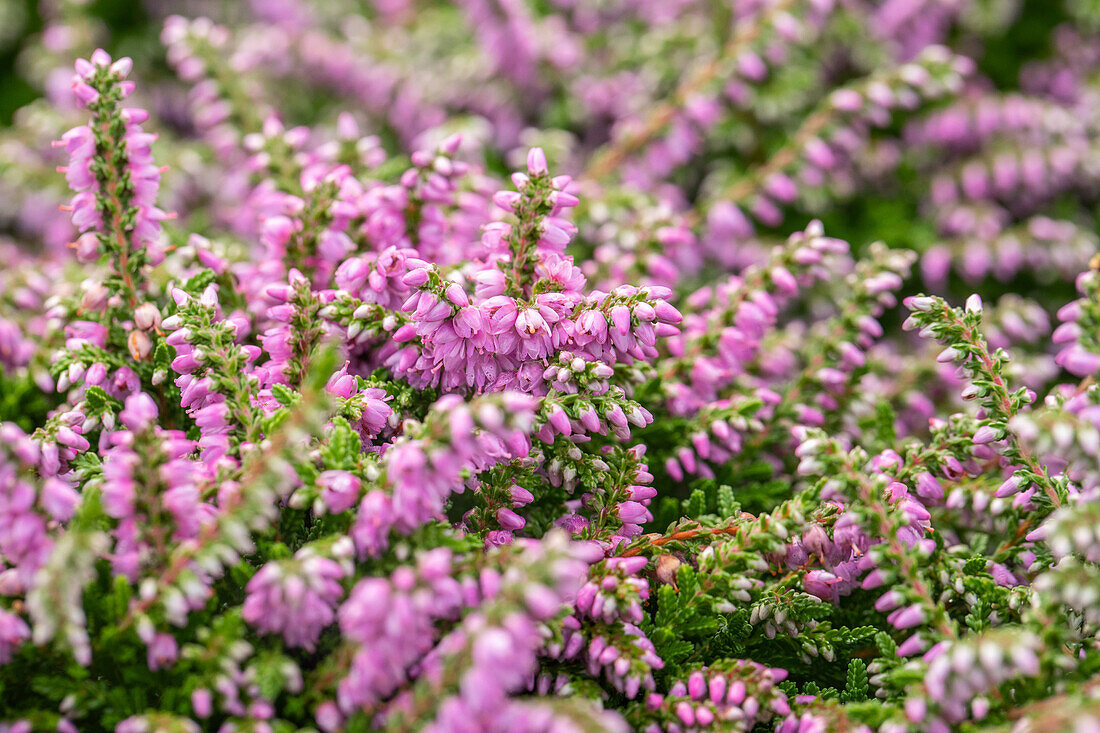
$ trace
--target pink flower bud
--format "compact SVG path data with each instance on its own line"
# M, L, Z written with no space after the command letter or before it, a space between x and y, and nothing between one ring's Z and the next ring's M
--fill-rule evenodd
M548 166L546 157L542 148L534 147L529 150L527 157L527 167L529 175L533 177L543 175L548 173Z
M161 315L159 310L155 304L150 302L146 302L139 305L134 312L134 322L137 327L142 330L148 330L159 327L161 323Z
M521 529L526 525L526 520L522 517L510 509L504 507L497 509L496 516L497 520L504 529L514 531Z

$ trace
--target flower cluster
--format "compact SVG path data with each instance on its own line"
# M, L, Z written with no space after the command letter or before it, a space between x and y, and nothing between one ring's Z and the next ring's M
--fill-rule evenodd
M112 3L41 2L22 32L23 10L0 10L0 268L0 730L247 731L906 731L1092 730L1100 710L1100 259L1096 193L1100 188L1100 16L1093 1L937 0L557 0L149 2L121 28ZM7 115L22 93L24 86L42 96ZM134 50L118 60L96 46Z

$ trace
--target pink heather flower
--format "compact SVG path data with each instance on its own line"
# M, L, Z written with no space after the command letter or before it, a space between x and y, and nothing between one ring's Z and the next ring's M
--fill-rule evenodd
M356 520L350 532L361 558L371 555L378 555L388 547L390 532L396 523L396 517L391 496L378 489L369 491L363 498L356 515Z
M824 570L810 570L803 578L803 586L808 593L826 601L836 602L839 598L839 587L841 580L836 575Z
M43 508L50 516L59 521L64 522L70 520L81 500L81 495L69 484L55 477L50 477L44 481L39 500Z
M395 588L382 578L367 578L356 585L346 602L341 606L339 615L341 628L347 638L360 644L360 650L354 658L348 674L340 684L338 698L340 709L349 714L364 705L371 705L393 693L406 677L406 669L432 647L435 635L433 621L437 617L448 617L453 613L451 604L457 604L459 598L433 598L430 588L425 592L417 592L403 581L404 589Z
M124 443L116 443L115 447L104 457L102 469L103 474L102 499L105 512L110 516L120 519L128 518L133 510L135 488L133 475L140 462L138 456Z
M526 522L523 518L510 509L503 507L497 510L496 515L497 520L505 530L514 531L521 529L525 526Z
M932 501L937 501L942 499L944 495L943 489L939 482L928 472L922 472L917 475L916 484L916 491L918 495L925 499Z
M333 513L340 513L349 509L359 501L362 484L361 480L355 475L345 471L328 470L322 473L317 480L318 485L323 488L321 497L328 510Z
M312 650L324 629L336 619L335 606L344 593L339 581L345 576L340 563L300 550L292 561L270 562L258 571L246 586L247 595L242 608L242 617L262 633L277 633L282 635L288 646Z
M378 388L365 388L358 393L357 405L361 411L359 424L365 436L373 437L378 435L386 428L389 419L393 412L392 408L386 403L392 398L385 390Z
M137 392L126 398L124 410L119 413L119 418L124 425L131 430L137 432L145 429L156 420L158 412L155 402L145 393Z
M534 499L534 495L527 489L518 485L512 485L509 491L510 496L513 503L513 507L519 507L531 503Z
M344 362L339 371L333 373L330 377L328 383L324 386L324 390L333 396L342 397L347 401L359 388L359 380L356 380L354 375L348 373L348 362Z
M898 646L896 654L900 657L912 656L921 652L926 648L927 644L919 632L912 635L904 641Z
M616 508L616 513L623 522L628 523L635 523L639 524L649 520L651 517L648 511L642 504L632 501L629 501L618 504Z
M1094 374L1100 370L1100 354L1096 354L1086 351L1078 345L1074 344L1060 352L1055 359L1057 363L1076 376L1082 377Z
M1014 475L1006 479L995 492L996 497L1001 498L1014 495L1019 492L1022 484L1022 480L1018 475Z
M325 701L318 706L315 715L315 719L319 728L326 733L331 733L338 730L343 722L343 717L337 705L331 701Z
M8 664L11 660L14 653L31 635L30 628L19 616L0 607L0 664Z
M918 605L913 605L900 610L891 615L890 622L896 628L904 630L920 624L924 622L925 617L923 609Z
M196 716L201 719L209 718L213 711L213 698L211 692L205 688L200 688L191 693L191 698L192 708Z
M106 347L107 333L107 328L101 324L87 321L74 321L65 326L67 340L66 344L67 348L74 349L79 346L79 342L83 341L102 349Z
M892 611L904 602L904 596L899 592L895 590L891 590L884 594L875 602L875 610L882 612Z
M530 149L527 156L527 167L529 175L535 176L547 174L549 169L544 151L540 148L536 147Z
M147 650L147 662L149 669L154 671L172 666L176 661L178 654L178 647L175 637L168 633L161 632L155 635L148 645Z
M974 444L982 445L993 442L998 439L997 432L990 426L986 425L981 427L975 432L974 439Z
M512 544L516 541L513 532L506 530L492 530L486 533L484 543L486 548L507 546Z
M123 134L120 141L124 150L124 161L131 184L123 201L135 249L144 249L149 262L156 265L163 259L163 249L159 246L160 222L168 216L155 206L161 173L152 158L150 145L156 136L143 132L141 125L149 116L144 110L132 108L118 108L107 112L97 112L96 125L100 115L110 118L114 115L123 122ZM75 193L69 205L73 225L81 233L92 233L102 229L103 223L96 196L101 183L92 172L90 164L95 152L89 127L71 129L60 141L70 155L69 165L64 168L68 182ZM100 90L87 83L116 85L121 97L127 97L133 90L133 82L120 81L132 67L131 59L125 58L110 64L110 59L100 50L93 54L93 62L79 61L71 90L81 106L88 106L100 99ZM95 252L94 238L81 238L78 253L82 260L90 262ZM110 65L113 81L93 81L95 64L102 67ZM117 173L100 173L109 176Z

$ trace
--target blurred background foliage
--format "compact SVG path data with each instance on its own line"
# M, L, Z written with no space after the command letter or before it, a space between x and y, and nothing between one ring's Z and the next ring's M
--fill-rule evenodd
M13 124L20 107L43 115L29 104L44 94L50 71L59 59L84 54L100 44L114 56L133 56L143 89L158 89L152 109L161 132L192 139L195 131L186 108L186 88L167 63L160 35L168 15L208 16L232 29L275 18L294 4L279 0L0 0L0 138ZM704 148L664 178L687 208L736 177L748 178L791 138L799 123L820 99L819 85L836 86L897 62L888 50L868 42L865 9L888 5L889 0L854 0L840 3L817 48L797 49L789 62L772 70L768 81L753 92L756 105L744 115L734 114L705 135ZM817 193L784 206L778 224L756 219L755 230L765 238L782 238L814 216L823 220L827 231L861 249L876 239L924 253L948 236L928 207L929 181L940 171L921 154L908 156L905 127L916 115L900 111L872 139L890 138L899 158L882 181L859 180L854 191ZM943 39L951 50L975 60L978 78L991 98L1021 91L1021 71L1058 56L1056 29L1069 27L1091 40L1100 21L1100 4L1094 0L938 0L927 4L937 10L951 6L952 19ZM404 64L402 82L416 87L419 73L459 79L477 51L476 23L465 3L414 1L390 48L378 22L387 3L374 0L324 0L307 5L310 23L359 50L368 49L363 61ZM516 151L534 143L546 147L557 168L575 174L609 141L609 133L577 111L570 80L548 74L536 84L548 87L547 93L526 104L523 85L496 78L487 98L513 106L527 127L517 141L486 145L478 152L489 173L502 177L514 169ZM612 58L609 72L635 64L660 85L645 92L659 99L670 94L691 62L694 45L703 53L714 48L696 39L676 38L694 27L687 23L653 48L622 49L617 38L593 33L581 53ZM286 124L334 124L336 113L355 103L338 89L308 84L308 75L276 73L267 82ZM1057 278L1023 267L1007 282L986 281L984 295L1021 292L1051 308L1073 296L1071 277L1062 272ZM1095 235L1095 187L1090 184L1050 196L1041 206L1011 212L1016 224L1035 213L1070 221ZM364 134L376 134L391 155L409 154L408 138L375 111L355 108ZM80 19L72 25L89 33L62 51L44 50L44 28L69 14ZM568 15L571 4L554 0L537 0L525 3L535 16ZM446 126L460 125L473 112L468 102L445 100ZM951 268L941 292L963 292L976 287L973 278L960 285L958 268ZM919 115L958 102L949 98L922 102ZM28 189L61 183L29 179L8 184ZM961 171L968 158L948 158L942 169ZM29 149L41 141L28 141L25 130L11 136ZM429 103L441 89L420 84ZM716 41L728 40L728 29L716 29ZM400 174L402 158L394 158L391 174ZM578 257L586 257L583 225ZM592 7L602 9L614 3L594 0ZM0 147L0 172L4 169L5 150ZM364 23L348 22L358 14Z

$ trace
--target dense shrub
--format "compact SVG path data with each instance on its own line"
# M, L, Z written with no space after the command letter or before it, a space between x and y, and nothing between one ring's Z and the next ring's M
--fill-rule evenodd
M39 91L0 132L0 714L0 730L273 731L1100 730L1100 385L1100 276L1096 265L1100 16L1089 2L873 0L324 1L149 3L122 24L115 4L10 3L11 95Z

